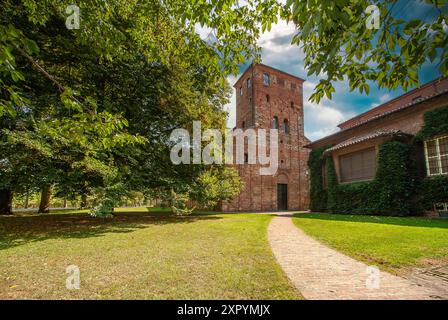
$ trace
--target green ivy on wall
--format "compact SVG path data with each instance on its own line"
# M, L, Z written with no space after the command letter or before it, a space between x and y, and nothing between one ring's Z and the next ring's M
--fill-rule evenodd
M448 133L448 106L426 112L424 116L425 123L422 129L415 137L412 146L396 141L386 142L380 146L378 157L378 166L374 180L369 182L359 182L339 184L334 164L332 157L325 156L324 151L330 147L313 150L308 161L311 177L311 210L345 214L400 215L408 215L421 213L424 209L431 210L434 203L448 203L448 176L427 177L423 178L418 177L416 161L413 155L422 151L416 151L423 141L439 135ZM328 187L323 188L322 165L326 163Z
M391 141L380 146L378 163L378 167L374 182L375 186L376 210L379 214L407 215L413 213L414 204L413 200L416 191L417 181L414 172L415 165L411 157L412 146L396 141Z
M448 203L448 176L438 176L436 177L428 177L424 179L421 185L421 198L423 207L428 210L432 209L434 203Z
M416 182L411 173L410 146L397 141L392 141L382 144L380 147L378 157L378 166L374 180L369 182L361 182L345 184L337 184L328 189L331 191L328 197L328 209L335 213L340 212L344 213L357 214L396 215L408 215L412 213L414 208L412 199L415 193ZM334 169L334 165L328 167L328 174L335 174Z
M422 129L416 134L415 140L420 141L429 139L434 136L442 134L448 134L448 107L443 107L429 111L424 114L424 125Z
M429 210L433 209L434 203L448 203L448 176L435 176L433 177L427 177L422 180L419 192L421 203L424 209ZM448 107L443 107L429 111L424 114L424 126L416 136L414 142L418 143L422 141L430 139L435 136L439 135L448 134Z
M311 183L310 190L310 209L313 211L323 211L326 209L327 201L327 192L324 188L323 184L322 169L325 159L323 153L329 147L325 147L311 151L308 161L308 166L310 170L310 179Z

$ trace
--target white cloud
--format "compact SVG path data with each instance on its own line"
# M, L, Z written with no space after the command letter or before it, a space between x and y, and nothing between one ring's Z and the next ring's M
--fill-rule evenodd
M335 107L327 105L321 104L323 103L318 104L312 103L306 100L304 103L304 111L305 123L306 135L309 139L313 141L324 137L330 134L337 132L339 129L337 125L352 117L353 115L349 113L345 113Z
M234 89L233 88L234 83L235 83L238 78L239 77L230 76L226 78L229 84L232 88L232 95L229 103L223 107L228 112L227 125L228 128L234 128L236 125L236 94Z
M381 95L379 101L380 99L380 104L382 104L390 100L391 100L391 95L388 93L384 93L386 94Z
M353 116L353 113L341 111L340 106L345 104L335 102L336 99L330 100L323 98L319 105L310 103L308 100L321 77L307 77L303 62L304 58L304 52L296 45L291 45L290 43L296 27L291 23L287 25L285 21L281 21L273 26L270 32L263 33L258 42L262 50L262 61L263 63L300 77L306 79L303 86L304 113L305 119L305 133L308 138L312 140L316 140L339 130L337 125ZM227 124L229 128L235 127L236 111L236 101L235 92L233 91L231 102L224 107L229 113ZM345 98L348 88L346 81L334 83L337 94ZM236 81L240 75L236 77L228 77L228 81L232 86Z
M280 20L277 24L274 24L269 32L264 32L260 37L258 42L260 46L263 46L268 45L274 41L276 41L279 37L283 37L288 36L293 34L296 29L293 23L287 23L283 20Z

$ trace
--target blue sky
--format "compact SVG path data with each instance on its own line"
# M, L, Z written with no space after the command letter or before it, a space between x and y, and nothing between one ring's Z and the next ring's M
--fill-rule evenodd
M315 140L340 130L336 127L341 122L381 104L403 93L401 89L390 91L384 89L379 90L375 84L371 84L369 95L361 94L357 91L349 92L347 81L334 83L336 92L331 100L324 98L318 105L307 101L315 86L319 81L319 77L308 77L304 67L303 59L304 55L298 46L289 44L294 33L294 25L281 22L272 28L270 32L264 33L258 42L262 49L262 62L265 64L305 79L304 89L305 133L310 140ZM431 19L432 12L427 9L431 8L419 1L400 1L393 10L400 16L409 19L420 17ZM440 76L434 65L427 64L422 67L420 74L420 82L424 84ZM225 107L229 113L228 127L235 127L235 92L230 103ZM238 77L229 77L228 81L232 86ZM242 73L247 65L240 68Z

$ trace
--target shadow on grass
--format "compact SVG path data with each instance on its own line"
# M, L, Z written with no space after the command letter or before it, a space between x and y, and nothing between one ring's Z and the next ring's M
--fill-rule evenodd
M222 219L214 214L195 214L188 216L178 216L164 212L127 212L125 213L118 213L112 218L98 218L92 217L86 213L64 214L55 214L24 216L0 216L0 251L9 248L33 242L42 241L49 239L80 238L86 238L102 236L107 233L129 233L139 229L145 228L150 225L180 224L191 223L203 220L215 220Z
M303 218L316 220L337 221L353 222L362 223L371 223L392 225L412 227L437 228L448 228L448 220L443 220L433 219L422 217L401 217L379 216L348 215L342 214L314 213L303 213L301 214L295 214L294 217L299 218Z

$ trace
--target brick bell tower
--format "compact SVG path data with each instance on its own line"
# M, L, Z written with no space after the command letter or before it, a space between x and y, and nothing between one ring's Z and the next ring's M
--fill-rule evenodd
M228 212L249 211L264 211L303 210L308 209L309 201L309 184L307 166L309 150L302 147L310 142L304 135L303 88L303 79L262 64L256 64L249 67L234 85L236 92L236 128L245 129L265 129L278 128L278 169L275 175L268 176L259 174L260 164L243 164L235 165L245 186L243 191L231 201L222 203L221 209Z

